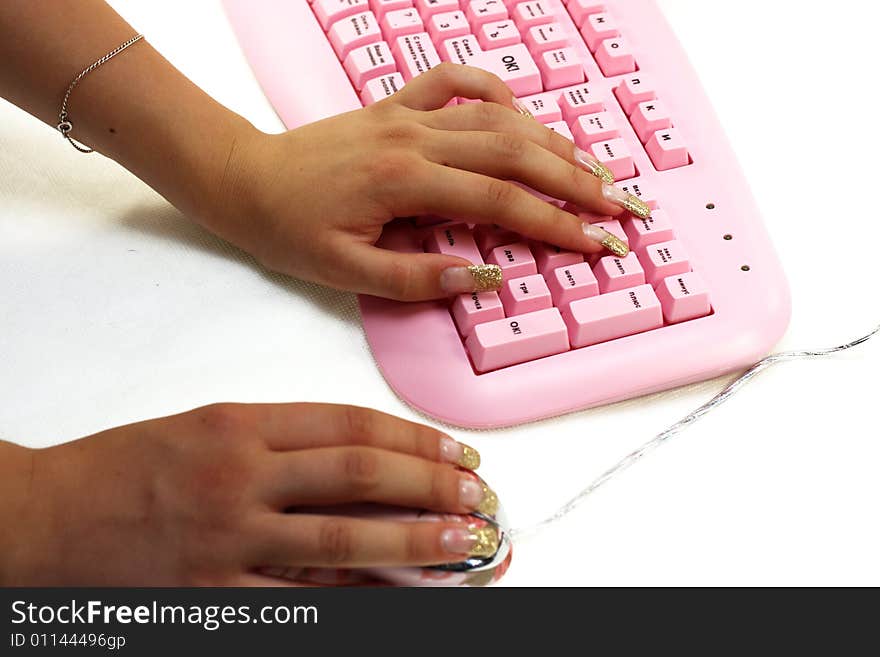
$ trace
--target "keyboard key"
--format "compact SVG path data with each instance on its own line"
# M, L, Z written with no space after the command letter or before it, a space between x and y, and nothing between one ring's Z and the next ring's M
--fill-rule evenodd
M561 96L559 101L564 120L573 125L579 116L586 114L599 112L605 109L604 103L597 92L593 91L592 87L588 84L582 84L561 90Z
M437 228L429 233L424 245L425 251L464 258L473 264L484 264L482 258L471 233L465 225L458 224L446 227Z
M465 36L444 40L441 45L439 54L444 61L465 65L469 65L482 51L475 36L470 34Z
M493 224L481 224L476 226L473 232L473 236L480 251L484 257L488 257L493 250L498 247L516 243L522 241L521 236L514 232Z
M558 268L550 274L546 278L554 303L557 307L562 308L579 299L595 296L599 294L599 286L594 274L588 263L583 262Z
M618 186L626 192L634 195L647 204L652 210L659 208L658 204L657 197L650 185L646 185L642 180L633 180L620 183Z
M470 33L470 27L462 11L454 11L435 14L428 19L428 32L435 43L439 43L447 39L459 36L463 36Z
M673 228L666 212L661 209L654 209L650 217L645 219L634 217L623 222L623 227L629 239L630 248L636 251L640 251L651 245L675 239Z
M369 0L371 9L378 20L381 20L387 12L407 8L413 6L413 0Z
M426 72L432 68L439 65L441 61L428 34L423 32L399 37L395 43L393 51L399 70L406 81Z
M326 32L334 22L340 19L369 9L368 0L315 0L312 5L313 12L324 30Z
M557 122L562 120L562 113L556 98L558 94L550 93L542 93L524 97L519 99L539 122L547 124L553 122Z
M506 280L500 292L500 297L507 316L514 316L553 307L551 294L543 277L538 274L534 275Z
M555 122L547 123L546 126L552 130L553 130L570 141L574 141L574 139L568 124L564 121L559 121Z
M633 72L636 70L636 61L627 43L624 39L618 37L603 41L600 45L595 54L595 59L605 77L610 77Z
M560 49L544 52L539 56L537 61L545 89L554 89L580 83L585 80L585 74L581 61L574 49L567 47Z
M656 93L651 83L646 80L641 74L637 74L626 77L615 89L615 93L622 108L627 115L630 115L639 103L656 98Z
M615 21L607 12L602 12L589 15L581 26L580 31L590 51L595 53L602 41L607 39L616 37L620 35Z
M623 139L618 138L610 140L597 142L590 147L595 157L603 164L611 170L616 180L621 180L635 176L635 165L629 149Z
M504 310L499 295L494 291L458 295L454 300L451 307L452 314L461 335L467 337L478 324L505 318Z
M600 292L604 294L637 286L645 283L645 273L635 253L631 251L624 259L614 256L606 256L601 258L594 268L594 273L599 285Z
M526 243L521 242L494 248L486 259L486 264L494 264L501 267L504 279L519 278L537 273L537 267L533 256Z
M543 91L540 73L531 55L523 43L515 45L486 51L479 55L471 61L471 65L476 66L493 73L502 79L516 96L529 95Z
M367 82L360 97L364 105L367 106L379 101L395 93L403 87L405 82L400 74L395 72L389 75L384 75Z
M603 12L605 8L603 4L592 0L570 0L567 4L568 11L576 27L580 28L583 24L589 15Z
M600 343L661 327L663 323L662 309L659 300L649 284L571 302L562 315L568 330L572 346L576 348Z
M473 29L476 30L485 23L501 21L509 18L507 8L501 0L472 0L468 4L466 10L467 17Z
M361 91L370 79L396 72L396 66L390 50L386 42L381 41L354 49L346 57L343 65L356 90Z
M662 101L654 99L638 103L630 117L630 121L635 131L642 143L646 143L655 132L672 127L671 115Z
M688 165L690 161L689 154L685 144L678 131L674 127L655 132L644 146L655 167L659 171L667 170Z
M523 42L536 59L542 53L548 50L564 48L569 45L569 39L568 35L563 27L560 23L553 22L533 27L526 31L523 37Z
M539 242L532 242L531 248L536 264L539 273L548 279L554 270L560 267L572 265L580 263L584 261L584 254L577 252L564 250L557 246Z
M684 274L665 278L656 288L656 293L662 305L664 317L668 323L676 323L686 321L708 315L711 309L708 289L704 281L694 271Z
M404 9L387 12L381 23L382 31L386 41L393 42L398 38L404 35L418 33L424 30L423 22L417 11L413 8Z
M609 112L605 111L597 113L587 114L579 117L573 125L573 134L576 142L582 149L600 141L604 141L619 137L620 133L613 115Z
M443 13L454 12L460 8L459 0L415 0L414 3L423 21L427 23L432 16Z
M521 38L520 33L513 21L509 19L501 21L493 22L483 24L479 29L477 36L481 47L485 50L513 45L521 42Z
M688 257L679 241L673 240L651 245L640 253L640 260L645 271L647 282L653 285L659 284L664 278L689 272L690 266Z
M567 329L557 308L550 308L522 315L480 324L476 326L465 342L477 371L484 372L564 352L569 349Z
M342 19L333 24L327 35L334 50L340 61L344 60L348 53L355 48L382 40L382 34L378 23L372 12L364 12Z
M540 0L535 0L530 2L523 2L515 5L512 12L513 18L521 32L525 32L528 28L538 25L551 22L555 19L551 6Z

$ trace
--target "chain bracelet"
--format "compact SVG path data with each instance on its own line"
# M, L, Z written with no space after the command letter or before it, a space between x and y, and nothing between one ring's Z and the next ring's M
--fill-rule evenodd
M70 134L73 128L73 123L70 121L68 108L69 98L73 89L86 75L102 65L144 37L142 34L138 34L97 60L77 75L66 90L59 115L59 122L56 127L63 137L77 150L84 153L90 153L94 150L76 143L71 137Z

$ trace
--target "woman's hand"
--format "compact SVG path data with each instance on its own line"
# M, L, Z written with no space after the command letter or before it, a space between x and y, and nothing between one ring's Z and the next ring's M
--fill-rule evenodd
M507 181L514 181L598 215L618 214L621 192L585 170L592 165L573 143L515 109L512 94L499 78L476 68L444 64L415 79L394 96L365 109L334 117L276 136L251 131L237 141L227 165L218 209L203 221L211 229L250 252L271 269L338 288L404 300L422 300L475 290L475 283L461 267L472 263L446 255L397 253L373 247L385 224L395 217L432 214L478 223L496 223L530 238L591 254L603 248L585 234L583 221ZM456 96L486 101L445 107Z
M271 576L304 567L348 568L396 565L424 565L461 561L469 554L494 553L498 539L493 529L470 526L465 515L479 509L494 514L495 496L476 476L460 467L477 467L479 455L437 430L364 408L317 404L238 405L223 404L105 431L90 438L30 453L30 466L16 468L21 484L18 495L4 494L12 513L0 558L0 585L268 585L286 582ZM328 505L369 502L432 510L446 515L434 522L393 522L332 515ZM28 461L15 447L13 463ZM327 515L314 510L327 505Z

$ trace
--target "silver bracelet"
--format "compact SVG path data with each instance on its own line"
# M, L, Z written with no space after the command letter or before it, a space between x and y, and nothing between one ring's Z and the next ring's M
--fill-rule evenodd
M73 125L69 118L68 107L68 103L70 95L75 86L89 73L102 65L144 37L141 33L133 37L113 50L109 52L82 71L76 76L67 89L63 100L59 117L59 122L56 127L65 139L77 150L84 153L93 153L93 149L82 146L73 141L70 135Z

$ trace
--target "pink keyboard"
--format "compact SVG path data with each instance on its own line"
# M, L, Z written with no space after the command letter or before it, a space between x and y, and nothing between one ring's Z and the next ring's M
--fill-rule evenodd
M682 49L653 0L225 0L227 12L259 81L285 124L290 128L379 101L442 61L478 66L499 75L538 119L593 153L614 173L618 183L653 208L648 220L624 214L602 226L628 243L631 252L625 259L606 254L589 256L526 240L506 229L422 218L396 220L385 229L379 246L402 251L432 251L462 256L476 264L498 264L505 273L501 292L462 295L452 300L407 304L370 297L360 298L365 331L381 372L401 397L425 413L452 424L475 428L511 425L667 389L745 367L768 352L787 326L791 307L785 278L734 157Z

